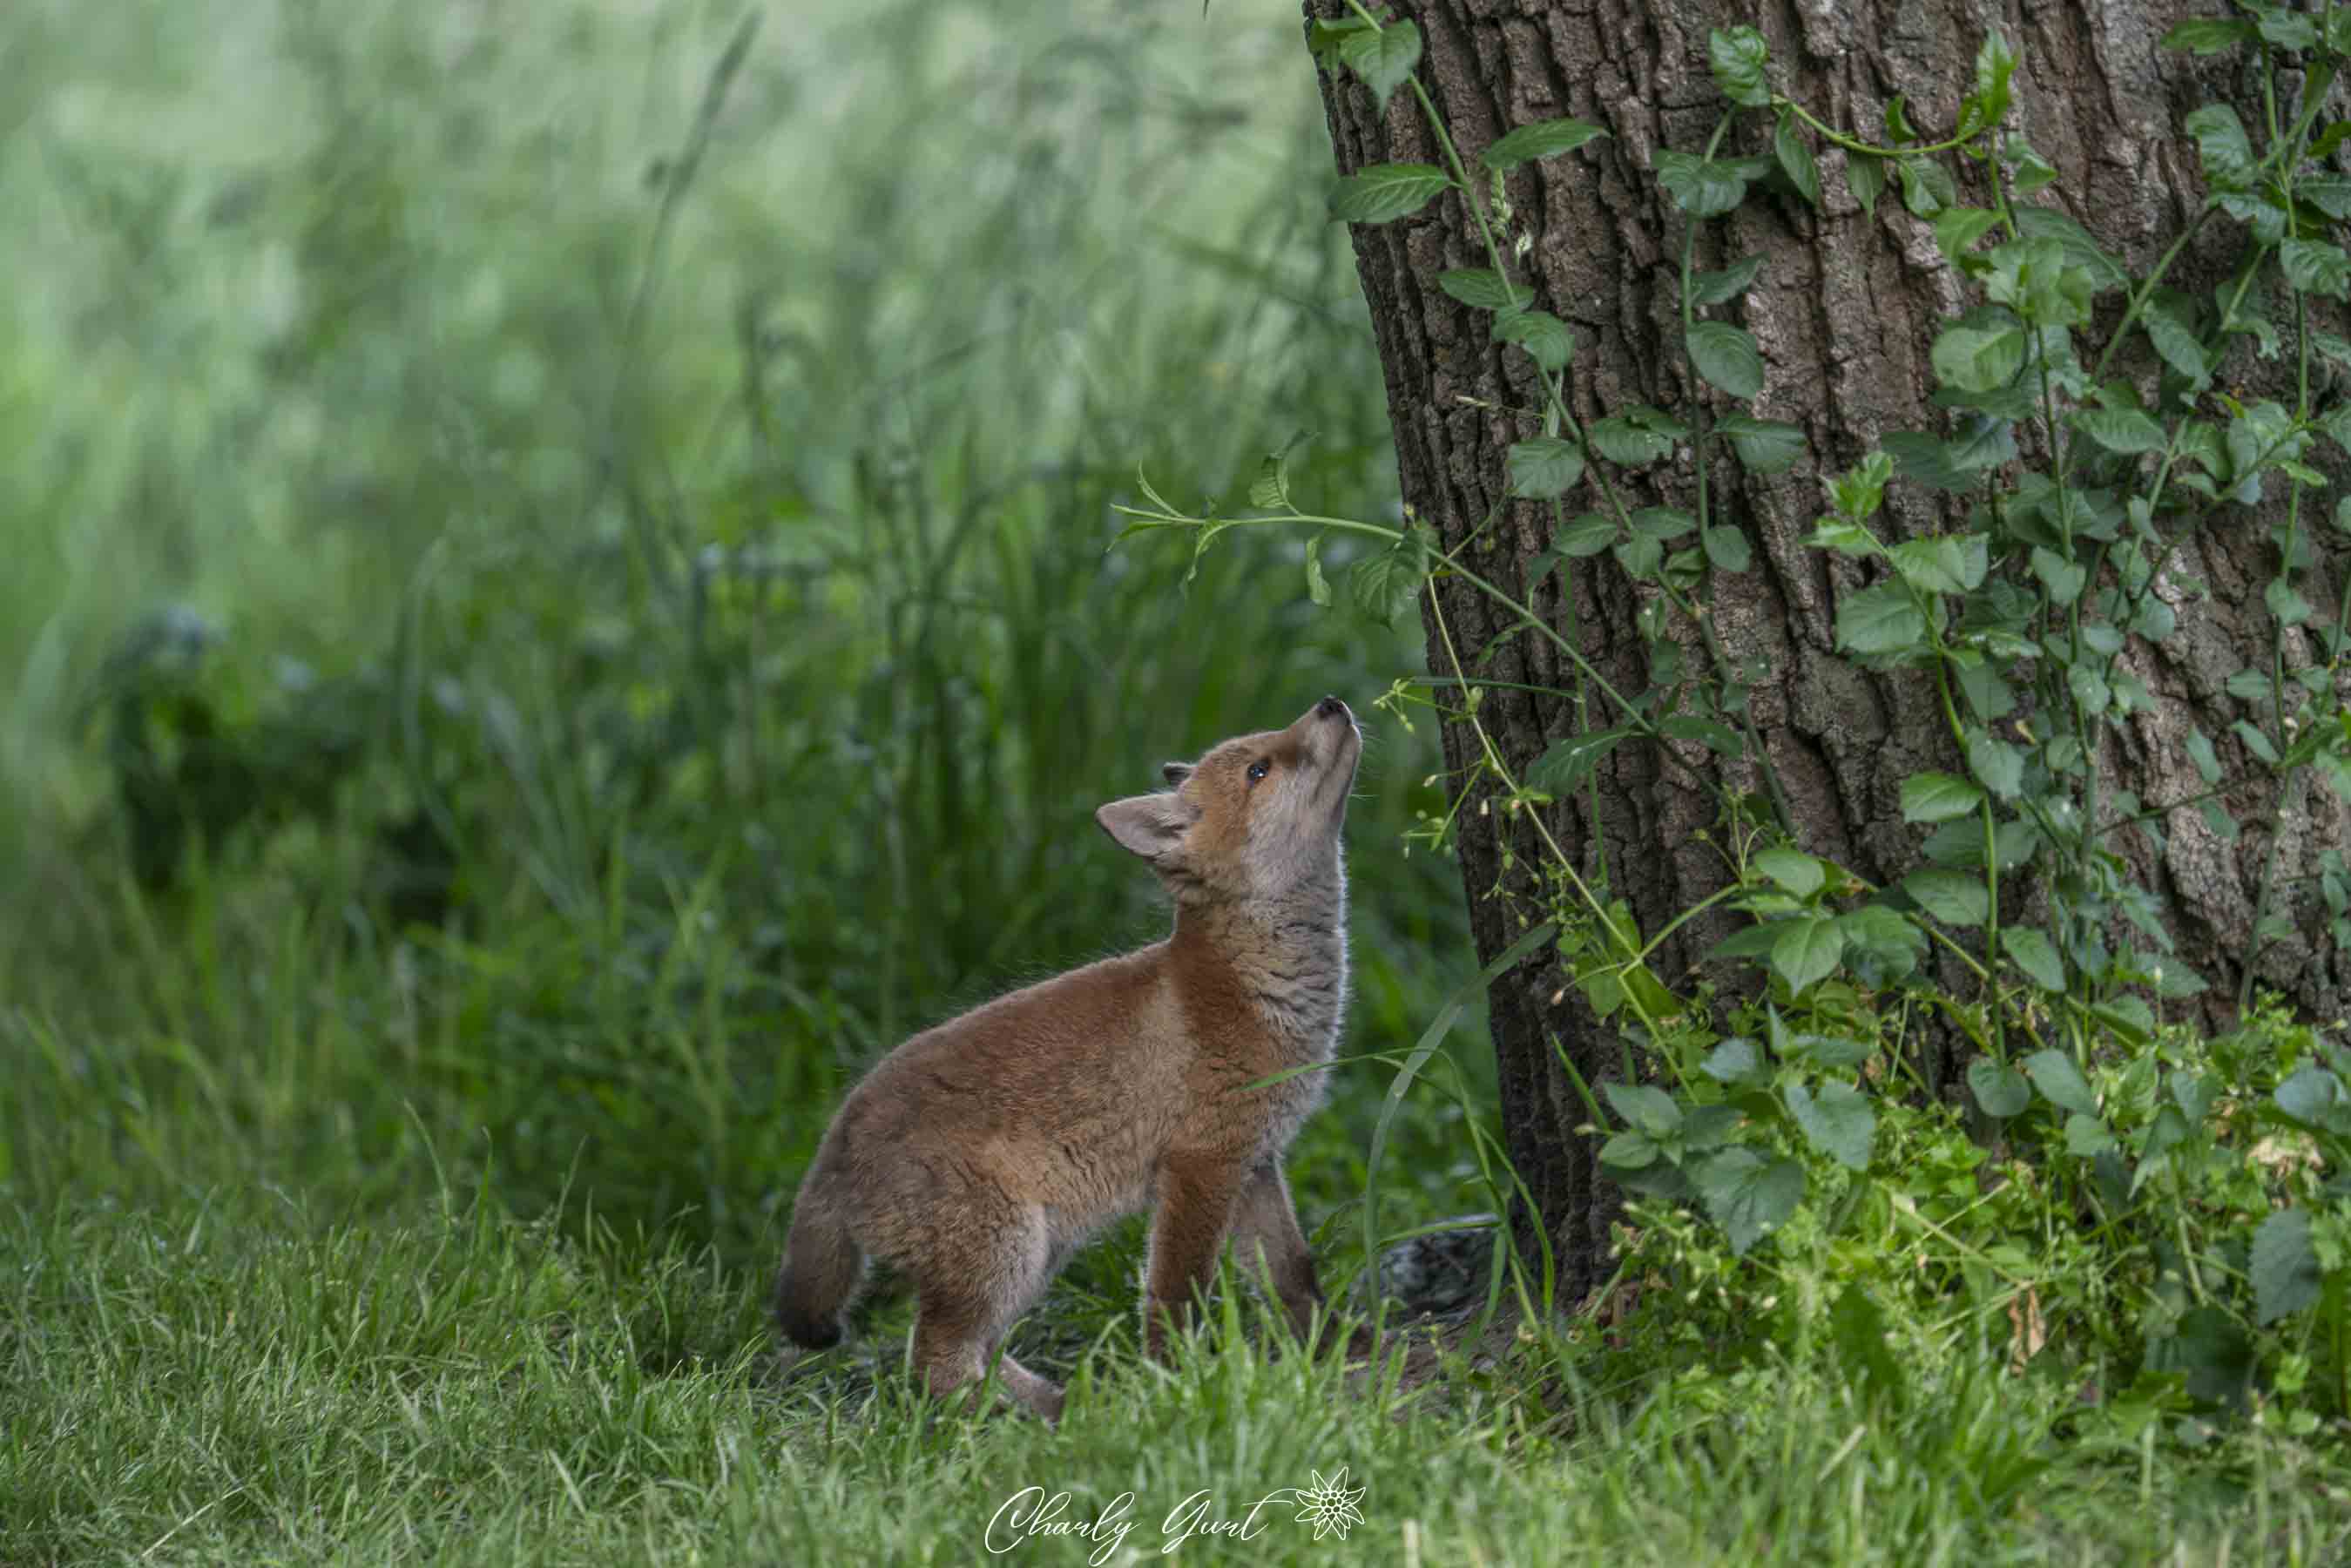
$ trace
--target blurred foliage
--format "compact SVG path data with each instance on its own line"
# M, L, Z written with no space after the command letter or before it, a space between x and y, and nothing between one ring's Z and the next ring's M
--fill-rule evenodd
M11 279L0 323L0 497L13 570L0 576L0 869L17 891L0 915L0 1049L29 1068L0 1091L0 1179L123 1188L256 1175L360 1196L398 1190L425 1158L480 1161L523 1209L560 1197L653 1226L675 1215L750 1259L849 1073L907 1032L1002 988L1157 933L1151 881L1094 831L1091 809L1229 733L1283 723L1327 689L1367 698L1419 659L1416 636L1312 611L1291 541L1250 541L1210 562L1184 596L1151 550L1105 553L1139 465L1200 501L1239 501L1265 451L1310 430L1291 469L1340 506L1395 515L1382 382L1345 244L1314 193L1328 145L1280 16L1203 26L1179 5L817 5L766 14L698 4L191 0L98 9L35 0L0 17L0 256ZM1374 734L1353 831L1361 1027L1374 1045L1403 1040L1468 956L1451 866L1399 849L1435 737ZM1311 1202L1347 1196L1371 1111L1347 1092L1300 1163ZM1429 1126L1429 1177L1458 1181L1445 1126Z

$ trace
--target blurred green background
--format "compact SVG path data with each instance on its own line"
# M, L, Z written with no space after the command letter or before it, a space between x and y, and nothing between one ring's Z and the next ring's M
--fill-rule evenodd
M1185 595L1180 541L1112 543L1140 471L1176 502L1239 507L1265 452L1311 430L1291 472L1311 510L1385 517L1396 508L1382 379L1343 231L1323 216L1332 158L1293 5L824 4L771 7L744 49L741 6L676 0L192 0L112 5L16 0L0 18L0 1188L29 1214L265 1190L329 1213L393 1212L472 1182L515 1208L710 1244L726 1267L766 1268L790 1188L849 1078L903 1035L1008 986L1159 934L1166 916L1150 878L1095 830L1092 808L1229 733L1282 724L1327 690L1364 710L1373 737L1351 831L1357 988L1351 1051L1402 1047L1471 967L1454 867L1401 849L1437 750L1369 706L1422 662L1416 626L1385 629L1307 601L1300 535L1224 536ZM1480 1206L1458 1110L1429 1095L1402 1125L1381 1216L1397 1224ZM1351 1068L1293 1162L1310 1226L1356 1200L1384 1069ZM1474 1012L1458 1056L1488 1073Z

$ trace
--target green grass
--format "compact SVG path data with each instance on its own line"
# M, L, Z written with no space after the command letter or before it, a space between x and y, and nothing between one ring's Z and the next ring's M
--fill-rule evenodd
M1386 516L1395 501L1382 380L1344 234L1323 219L1329 152L1292 14L1102 5L778 6L729 77L730 7L571 0L486 13L465 0L91 6L32 0L0 19L0 1562L973 1561L995 1510L1025 1485L1071 1492L1078 1517L1133 1490L1132 1561L1156 1554L1165 1515L1204 1489L1226 1514L1344 1466L1365 1518L1343 1546L1272 1511L1254 1541L1193 1540L1181 1556L1230 1561L2069 1562L2330 1560L2351 1482L2335 1457L2248 1426L2126 1451L2072 1439L2066 1391L2002 1375L1998 1343L1938 1362L1906 1415L1867 1412L1823 1353L1538 1333L1416 1404L1299 1354L1269 1358L1252 1310L1164 1372L1134 1354L1134 1225L1080 1259L1021 1333L1022 1355L1074 1380L1066 1424L954 1419L909 1393L900 1305L844 1352L785 1367L762 1317L791 1189L851 1076L906 1032L1017 982L1157 934L1165 915L1090 812L1228 733L1284 722L1327 689L1368 700L1419 662L1417 636L1308 605L1298 538L1227 538L1190 583L1163 544L1111 545L1139 467L1176 499L1240 501L1264 452L1311 428L1292 476L1332 511ZM1451 864L1401 853L1436 739L1380 724L1353 812L1354 1053L1405 1049L1474 966ZM1474 1011L1452 1042L1458 1096L1423 1083L1388 1134L1378 1212L1390 1233L1494 1203L1472 1154L1494 1091ZM1366 1160L1387 1071L1348 1067L1292 1157L1293 1184L1334 1288L1358 1268ZM1011 1556L1078 1562L1091 1548L1047 1538Z
M977 1561L991 1519L1026 1486L1068 1492L1079 1521L1132 1491L1132 1562L1156 1554L1166 1517L1204 1490L1219 1518L1344 1466L1364 1519L1342 1546L1295 1522L1296 1506L1269 1507L1254 1540L1194 1539L1181 1555L1232 1562L1624 1563L2213 1563L2227 1534L2231 1562L2330 1563L2347 1543L2343 1469L2258 1433L2237 1435L2186 1468L2167 1448L2108 1455L2048 1442L2070 1400L1980 1364L1901 1417L1868 1412L1819 1370L1793 1364L1611 1394L1586 1382L1596 1363L1561 1345L1530 1345L1498 1375L1470 1375L1427 1409L1295 1354L1270 1361L1243 1333L1161 1372L1114 1343L1082 1358L1064 1424L949 1416L912 1394L885 1343L879 1380L779 1374L742 1276L669 1240L571 1239L472 1194L423 1194L402 1219L339 1220L288 1193L213 1191L167 1214L94 1206L15 1217L3 1235L13 1292L0 1312L7 1417L0 1448L9 1562L331 1562ZM1092 1545L1043 1537L1014 1555L1076 1563Z

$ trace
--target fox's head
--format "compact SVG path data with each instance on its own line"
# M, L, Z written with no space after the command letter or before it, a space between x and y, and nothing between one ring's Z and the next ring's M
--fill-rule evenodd
M1099 808L1096 819L1117 842L1151 863L1182 904L1265 898L1337 872L1340 833L1361 750L1361 734L1346 704L1327 695L1287 728L1228 739L1192 764L1170 762L1162 770L1172 790L1116 800Z

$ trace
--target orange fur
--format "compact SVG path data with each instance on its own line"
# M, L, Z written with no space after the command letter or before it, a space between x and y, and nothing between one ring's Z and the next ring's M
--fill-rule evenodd
M1322 1298L1280 1169L1285 1148L1324 1092L1320 1072L1257 1090L1244 1086L1286 1069L1329 1061L1339 1033L1347 976L1341 831L1362 739L1346 705L1328 696L1286 729L1229 739L1192 765L1167 765L1171 791L1110 802L1096 816L1115 841L1149 862L1176 898L1176 929L1167 939L1004 996L900 1044L854 1089L835 1118L799 1192L776 1300L782 1330L803 1346L833 1344L871 1259L894 1266L918 1293L915 1357L935 1394L980 1378L1006 1332L1076 1249L1110 1220L1145 1208L1154 1214L1145 1292L1146 1343L1155 1355L1206 1284L1228 1238L1252 1270L1261 1262L1301 1332ZM1006 1356L998 1374L1007 1390L1050 1419L1061 1412L1061 1390Z

